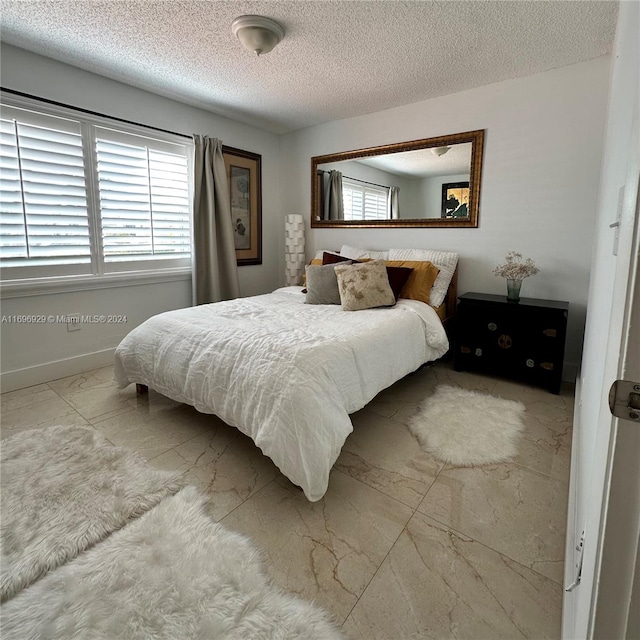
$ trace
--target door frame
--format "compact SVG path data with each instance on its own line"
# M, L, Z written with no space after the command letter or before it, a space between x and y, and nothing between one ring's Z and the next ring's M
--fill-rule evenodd
M586 522L575 522L576 491L589 491L588 487L576 486L574 465L576 450L573 455L566 561L566 587L578 578L580 559L582 570L579 581L572 591L565 591L563 606L563 639L622 638L627 637L627 626L633 614L629 604L640 596L635 586L640 578L634 573L638 560L638 533L640 529L640 468L637 444L640 440L640 426L633 422L614 418L609 411L608 394L611 384L619 378L640 379L640 301L638 269L640 246L640 123L636 107L631 129L624 194L621 204L619 233L615 274L611 283L613 294L603 381L600 398L598 426L594 456L591 462L592 473ZM585 535L582 550L576 550L576 544L584 529ZM635 104L639 104L637 86Z
M639 623L630 604L640 598L640 577L635 571L638 559L638 530L640 526L640 497L639 458L633 438L640 438L640 427L632 422L613 418L608 407L608 390L615 380L626 377L635 381L640 365L640 294L638 290L638 253L640 249L639 195L640 173L640 38L640 3L624 2L619 5L618 21L612 63L606 142L604 154L587 321L594 319L585 342L585 360L576 391L576 418L573 443L565 560L565 587L572 590L564 592L562 637L567 640L590 640L594 638L626 638L628 625Z

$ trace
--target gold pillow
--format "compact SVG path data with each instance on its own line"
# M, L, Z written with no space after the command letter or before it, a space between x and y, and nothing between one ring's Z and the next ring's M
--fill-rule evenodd
M434 283L439 273L440 269L428 261L385 261L386 266L407 267L414 269L401 291L399 297L404 298L418 300L430 305L431 291Z
M348 311L354 311L386 306L394 306L396 302L395 296L389 282L385 263L381 260L374 260L366 263L356 263L349 265L336 264L335 269L342 308Z

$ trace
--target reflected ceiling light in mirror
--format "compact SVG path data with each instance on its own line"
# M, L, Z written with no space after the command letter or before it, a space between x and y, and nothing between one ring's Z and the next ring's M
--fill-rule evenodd
M239 40L244 47L258 56L268 53L284 38L284 29L276 22L272 19L256 15L245 15L237 18L232 22L231 28L233 33Z
M445 154L450 150L450 146L446 146L442 147L436 147L431 149L431 152L435 155L439 157L444 155Z

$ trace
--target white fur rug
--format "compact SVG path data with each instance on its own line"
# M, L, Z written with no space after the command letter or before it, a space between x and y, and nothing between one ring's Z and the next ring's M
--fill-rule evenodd
M507 461L516 453L518 437L524 426L522 419L525 409L521 402L507 400L482 393L440 384L430 397L422 403L419 412L408 421L408 426L424 449L440 460L458 466L473 466Z
M178 491L181 485L174 474L151 469L139 454L112 445L93 429L74 427L51 427L20 433L2 442L0 461L1 508L0 539L0 601L5 601L49 571L65 563L156 505L164 498Z
M204 500L193 487L188 487L159 505L71 562L48 575L2 606L2 640L21 640L27 638L112 640L116 638L131 640L153 639L252 640L340 640L342 635L323 612L313 605L286 594L270 584L264 573L258 552L248 539L212 521L203 511Z

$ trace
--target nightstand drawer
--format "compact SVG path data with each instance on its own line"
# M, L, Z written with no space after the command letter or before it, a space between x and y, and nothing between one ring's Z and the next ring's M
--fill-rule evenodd
M456 338L454 350L454 367L458 370L466 369L480 372L491 373L525 381L546 387L557 393L560 387L565 344L568 303L525 299L518 303L508 303L504 297L479 294L464 294L459 300L456 323Z

